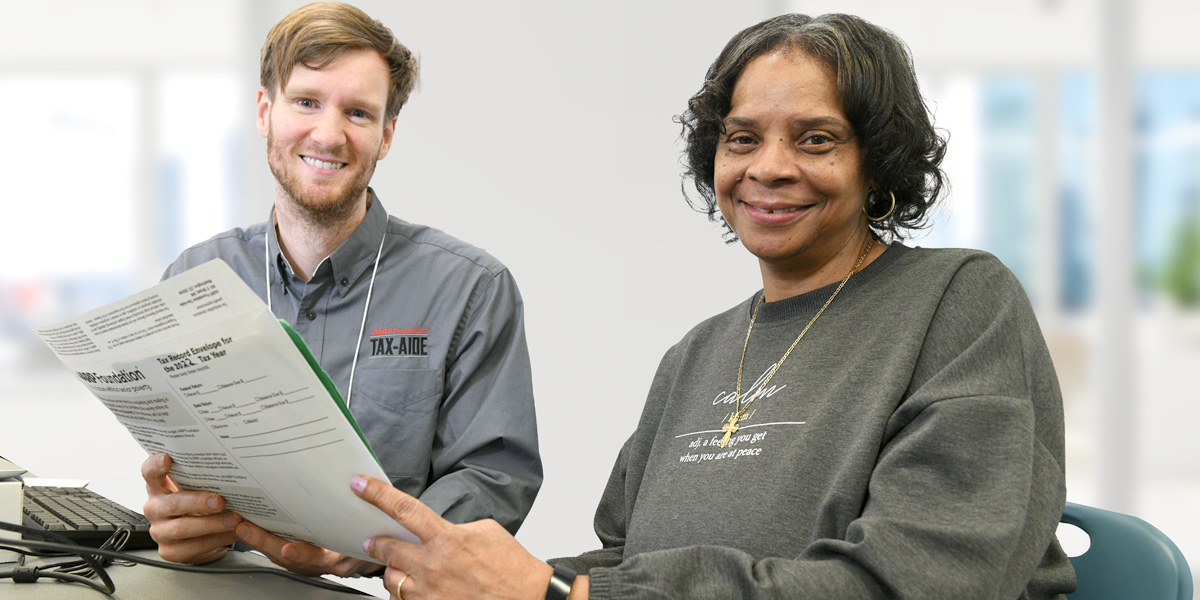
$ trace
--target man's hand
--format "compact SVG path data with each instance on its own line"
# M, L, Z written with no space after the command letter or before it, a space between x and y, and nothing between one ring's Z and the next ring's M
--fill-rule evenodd
M163 559L174 562L197 564L210 562L223 556L230 545L238 540L235 529L242 519L238 514L224 511L224 499L215 493L181 491L168 475L173 461L167 454L155 454L142 463L141 470L149 496L142 511L151 524L150 533L158 545L159 554Z
M306 543L292 542L274 535L248 521L245 521L235 529L237 536L243 541L262 553L275 563L291 571L305 575L314 575L331 574L343 577L359 574L368 574L384 568L379 565L351 557Z
M426 598L526 599L543 597L552 573L552 567L531 555L501 526L491 519L460 525L451 524L416 499L396 489L388 483L366 477L354 477L350 486L359 496L382 510L418 537L422 543L418 546L394 538L376 537L366 541L363 549L388 566L384 579L386 589L395 596L397 587L405 577L401 591L404 600L419 600Z

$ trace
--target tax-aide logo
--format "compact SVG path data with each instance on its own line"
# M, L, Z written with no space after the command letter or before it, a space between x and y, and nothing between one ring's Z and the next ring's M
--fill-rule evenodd
M429 328L386 328L373 330L370 337L371 347L371 358L399 357L423 357L428 356L427 343Z

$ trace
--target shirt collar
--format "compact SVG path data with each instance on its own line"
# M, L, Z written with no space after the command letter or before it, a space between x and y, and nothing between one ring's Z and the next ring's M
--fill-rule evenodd
M373 266L380 249L387 225L388 216L379 199L372 189L368 188L370 204L366 215L358 227L327 259L331 265L333 279L341 294L345 295L354 284Z
M330 275L340 294L345 295L356 282L373 266L387 227L388 215L375 191L369 187L370 203L367 213L355 231L324 260L313 275L313 280ZM268 219L267 235L268 253L271 257L272 267L280 254L278 234L274 225L274 206Z

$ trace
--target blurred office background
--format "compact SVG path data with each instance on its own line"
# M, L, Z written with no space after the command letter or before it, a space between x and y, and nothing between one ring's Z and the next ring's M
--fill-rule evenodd
M1170 535L1195 564L1200 563L1200 394L1193 379L1200 366L1200 50L1189 27L1200 19L1200 4L1190 0L822 1L467 1L447 3L365 0L358 2L422 57L422 86L400 115L395 145L372 183L392 214L446 230L492 252L514 271L524 294L546 470L544 490L519 537L543 559L592 548L591 514L620 445L631 431L659 357L695 323L744 299L760 287L756 264L740 246L725 246L715 225L689 210L680 195L677 115L726 40L739 29L780 12L854 12L898 33L910 46L937 125L952 136L945 166L954 187L930 232L908 243L991 250L1019 275L1034 303L1057 366L1066 403L1069 499L1140 515ZM269 26L301 1L0 0L0 187L6 222L0 278L0 453L42 475L91 479L93 488L136 509L145 498L137 467L143 455L122 427L70 377L29 331L150 286L181 249L230 227L266 218L273 188L253 121L259 46Z

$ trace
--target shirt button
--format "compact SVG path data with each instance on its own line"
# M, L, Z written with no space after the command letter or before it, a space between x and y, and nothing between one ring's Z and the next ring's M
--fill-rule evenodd
M340 285L344 287L345 286L347 286L349 282L348 278L344 277L340 279Z
M316 319L317 316L315 312L310 310L306 314L307 319L311 321Z

